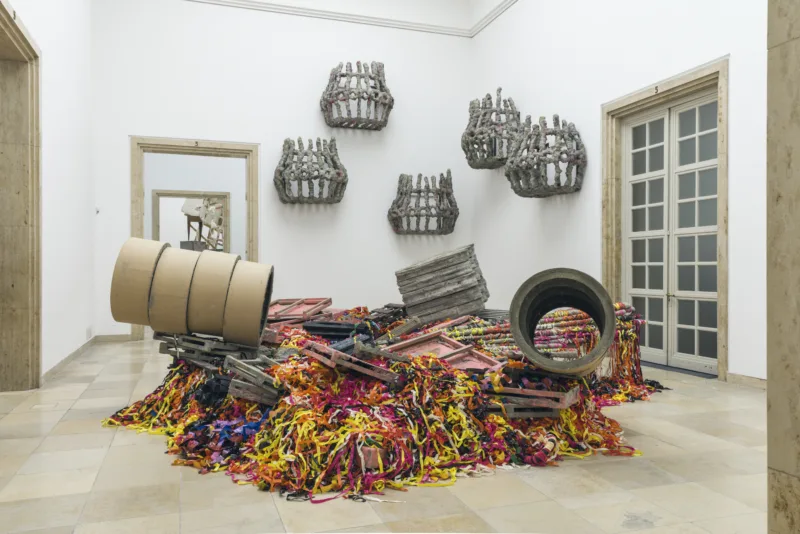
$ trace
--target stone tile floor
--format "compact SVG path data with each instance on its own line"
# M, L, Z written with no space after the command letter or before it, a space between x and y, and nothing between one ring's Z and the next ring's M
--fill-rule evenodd
M530 532L559 534L638 532L652 534L766 534L766 420L764 391L656 369L645 369L646 377L657 379L674 390L655 395L652 401L607 408L605 412L622 423L631 444L643 451L641 458L596 457L587 460L569 459L557 467L503 470L490 477L464 479L447 488L412 488L408 493L389 492L386 497L403 503L335 501L316 505L305 502L292 502L247 486L237 486L222 474L198 475L192 468L172 467L161 437L101 427L100 419L152 391L161 381L170 358L158 354L153 341L93 345L41 388L31 392L0 394L0 532L74 533L83 534L137 533L384 532Z

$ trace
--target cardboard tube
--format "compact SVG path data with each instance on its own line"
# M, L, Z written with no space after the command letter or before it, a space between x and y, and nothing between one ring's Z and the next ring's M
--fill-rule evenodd
M130 238L123 245L118 256L113 273L110 295L110 301L112 316L116 322L144 325L150 325L149 314L149 303L151 288L157 264L162 254L170 245L165 243L137 238Z
M187 317L189 294L195 268L200 256L200 252L185 250L174 248L168 248L162 255L156 267L150 294L149 312L150 324L154 331L181 334L189 333Z
M231 254L211 251L202 251L195 269L188 300L188 328L190 332L200 333L219 336L223 334L223 322L225 306L230 282L236 263L240 260L240 256Z
M260 345L261 337L266 323L269 304L271 300L273 277L273 266L246 261L239 261L236 265L232 275L225 307L223 326L223 336L227 342L256 347Z

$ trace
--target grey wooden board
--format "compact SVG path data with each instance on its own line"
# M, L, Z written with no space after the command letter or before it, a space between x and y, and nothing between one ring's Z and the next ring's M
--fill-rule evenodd
M474 245L470 245L448 252L441 254L414 264L396 272L398 278L405 277L408 273L420 274L441 269L443 266L448 265L456 264L469 258L474 255Z

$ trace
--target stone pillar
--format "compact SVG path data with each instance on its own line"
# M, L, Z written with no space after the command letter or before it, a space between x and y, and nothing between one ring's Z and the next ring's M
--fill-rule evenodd
M800 532L800 0L769 0L768 52L767 227L768 251L767 284L768 448L769 500L769 534L787 534Z

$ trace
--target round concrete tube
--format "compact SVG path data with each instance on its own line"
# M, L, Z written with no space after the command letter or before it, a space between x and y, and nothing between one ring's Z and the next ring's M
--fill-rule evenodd
M110 301L112 316L117 322L150 326L149 313L149 303L151 288L156 267L162 254L171 244L137 238L130 238L123 245L119 253L113 273L110 295Z
M195 268L200 256L200 252L171 248L163 253L157 265L150 294L150 304L149 308L150 326L157 332L184 334L189 332L187 319L189 294Z
M246 261L240 261L236 263L230 283L225 308L223 324L223 336L226 341L237 344L256 347L260 345L261 337L266 323L269 304L271 299L273 282L273 266Z
M202 251L195 269L188 300L188 328L190 332L221 336L223 332L223 322L225 306L230 282L236 264L241 258L237 255L211 251Z
M616 321L613 303L607 292L599 282L585 273L573 269L557 268L540 272L523 283L514 296L510 309L510 317L512 334L518 346L528 360L542 370L554 373L581 376L593 371L600 363L615 338ZM587 354L578 358L567 360L556 360L536 350L534 343L535 329L540 319L548 312L561 307L573 307L586 313L596 322L600 334L600 338L594 348Z

